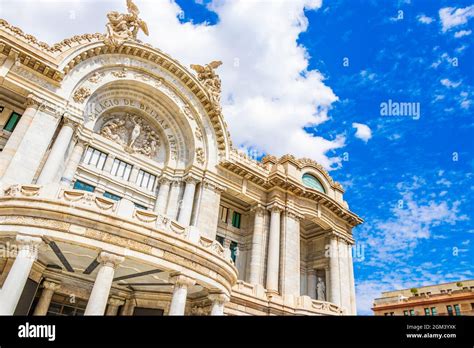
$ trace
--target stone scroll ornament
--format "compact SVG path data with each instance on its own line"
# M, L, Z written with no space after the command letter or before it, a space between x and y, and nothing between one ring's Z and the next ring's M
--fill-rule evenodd
M210 95L212 101L216 106L220 108L221 92L221 81L219 77L215 72L215 69L222 65L222 61L213 61L205 66L197 65L190 65L191 68L198 73L197 78L204 86L208 91Z
M140 29L148 36L149 34L147 25L145 21L141 20L138 16L140 12L137 6L133 2L132 0L127 0L127 5L128 13L122 14L115 11L110 12L107 14L108 22L106 26L106 38L104 41L106 45L113 47L121 46L126 40L137 40L137 35Z
M144 119L136 115L131 114L127 114L124 116L113 116L106 118L100 130L100 134L106 138L111 140L120 145L129 153L136 153L141 154L150 158L154 158L157 156L158 150L161 144L157 132L150 127Z

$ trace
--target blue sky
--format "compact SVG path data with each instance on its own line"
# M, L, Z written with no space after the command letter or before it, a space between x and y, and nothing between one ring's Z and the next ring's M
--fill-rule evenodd
M331 170L331 175L343 184L350 208L364 219L365 223L353 231L363 256L354 259L359 314L371 314L371 302L383 291L474 278L472 241L474 234L471 216L473 211L474 133L474 41L474 2L451 0L401 0L397 1L353 0L296 0L277 6L268 1L144 1L136 0L152 32L149 38L141 37L187 64L196 62L202 64L218 58L224 61L220 71L223 82L223 108L234 143L246 149L254 149L258 155L293 153L314 158ZM14 9L26 1L1 0L12 5L4 7L0 16L51 44L79 33L104 31L105 13L111 9L126 10L121 1L104 1L91 8L91 1L31 3L20 12ZM395 103L414 103L420 107L420 116L382 116L380 104L390 100ZM54 21L47 20L51 12L57 16Z
M299 40L313 53L310 66L320 70L327 78L327 83L341 99L330 112L331 117L345 123L362 122L372 129L372 138L365 143L355 138L348 138L347 146L341 151L348 151L349 161L343 163L343 169L331 172L335 178L346 184L347 192L346 197L352 209L360 214L367 222L354 231L357 242L365 247L365 259L355 263L355 271L360 313L367 313L373 295L382 290L474 278L472 242L474 231L470 217L474 211L473 200L474 139L473 96L474 63L472 34L457 38L454 33L473 29L474 20L443 32L438 10L447 7L464 8L473 5L473 1L414 1L408 2L386 2L352 1L349 7L346 1L330 1L318 11L308 13L309 21L315 23ZM409 117L380 117L380 103L388 100L420 103L420 118L416 120ZM338 132L334 122L323 124L319 132ZM350 58L349 68L341 65L342 57ZM421 23L421 15L432 18L432 23ZM398 15L403 10L403 20L390 20Z
M473 1L369 1L365 0L339 1L323 1L320 10L304 12L310 25L297 39L310 56L308 70L317 69L325 76L325 82L340 99L332 105L328 113L331 120L314 127L305 127L306 131L332 138L343 132L347 133L346 145L333 153L346 158L340 169L331 171L331 175L345 186L347 192L345 196L352 210L361 215L366 222L354 231L361 255L356 259L355 272L360 314L371 314L370 306L374 297L379 297L380 291L474 278L472 242L474 231L470 216L473 211L474 131L474 54L473 35L461 35L473 30L474 18L444 31L439 12L442 8L465 8L473 5ZM384 117L380 115L380 104L390 100L398 102L414 102L420 105L420 117ZM216 15L202 6L178 0L186 15L183 21L216 23ZM372 136L368 141L352 136L356 130L349 127L353 122L369 126Z

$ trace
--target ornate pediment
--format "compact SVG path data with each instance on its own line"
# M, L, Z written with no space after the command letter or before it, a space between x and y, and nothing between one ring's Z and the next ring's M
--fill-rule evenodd
M117 114L104 117L102 125L98 131L100 135L122 146L124 150L130 153L134 153L141 154L150 158L155 158L161 145L160 139L157 131L142 117L131 113L127 113L123 115Z

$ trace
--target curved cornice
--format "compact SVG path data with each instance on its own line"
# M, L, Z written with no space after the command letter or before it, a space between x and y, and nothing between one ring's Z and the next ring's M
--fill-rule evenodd
M83 61L93 57L110 54L119 54L126 55L150 62L165 70L197 97L211 121L217 140L217 146L221 156L225 157L232 146L230 134L224 121L220 106L214 103L209 92L188 69L176 60L153 46L143 43L138 40L128 41L117 47L107 46L103 41L105 37L103 34L86 34L66 39L52 46L38 40L34 36L26 34L19 28L11 25L6 20L0 19L0 54L9 55L14 52L16 61L24 67L34 70L48 80L52 80L55 85L60 85L63 80L73 68Z

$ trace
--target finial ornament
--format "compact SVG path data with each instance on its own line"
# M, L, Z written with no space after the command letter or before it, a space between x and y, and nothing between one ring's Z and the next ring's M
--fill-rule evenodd
M146 22L139 18L138 16L140 12L137 6L133 2L132 0L127 0L127 4L128 14L121 14L116 11L112 11L107 14L108 22L106 26L107 32L105 42L108 46L117 47L122 45L126 40L136 40L138 32L140 29L148 36L149 34Z

